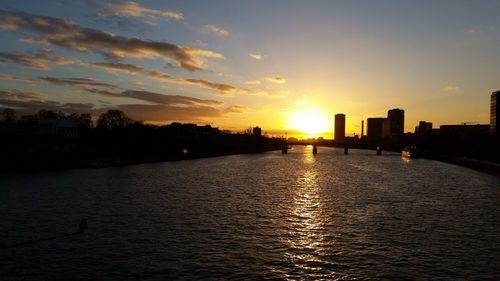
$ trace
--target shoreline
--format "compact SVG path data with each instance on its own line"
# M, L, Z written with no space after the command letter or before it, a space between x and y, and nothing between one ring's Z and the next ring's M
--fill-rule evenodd
M425 156L422 158L439 161L445 163L452 164L463 167L478 171L498 177L500 177L500 164L498 163L480 160L470 158L462 157L453 157L445 156L432 155L428 156Z
M142 158L124 157L98 157L94 159L88 159L86 161L65 163L67 165L62 165L59 163L46 166L27 166L8 168L2 167L0 170L0 175L13 174L32 173L45 172L62 171L74 169L94 169L131 166L150 163L171 162L200 159L221 157L225 156L251 154L256 154L280 150L281 148L274 148L270 149L245 151L218 152L208 153L202 153L191 155L170 155L163 157L146 157Z

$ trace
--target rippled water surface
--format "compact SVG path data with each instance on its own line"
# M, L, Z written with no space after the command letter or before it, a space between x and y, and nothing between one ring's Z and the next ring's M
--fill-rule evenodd
M500 182L499 178L457 166L418 158L407 163L396 154L375 155L373 151L351 150L349 155L343 155L343 150L320 147L318 155L312 155L310 147L295 146L286 156L276 152L111 168L71 170L58 172L0 176L0 242L5 245L52 236L77 230L80 219L86 217L90 225L86 233L14 248L0 250L0 280L103 280L241 279L372 280L376 279L445 280L500 280Z

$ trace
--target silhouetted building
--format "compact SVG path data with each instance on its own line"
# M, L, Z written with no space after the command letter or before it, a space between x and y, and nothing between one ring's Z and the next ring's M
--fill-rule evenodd
M361 123L361 138L365 137L364 136L364 120L362 120Z
M262 136L262 129L259 127L254 127L253 130L253 135L256 136L260 136L258 137Z
M48 118L44 118L37 121L37 130L40 135L49 136L59 136L74 137L78 136L79 128L79 122L76 120L62 119Z
M432 122L420 121L419 120L419 124L415 129L415 134L420 135L424 135L429 134L432 130Z
M440 125L440 136L448 136L461 139L470 138L476 138L486 136L490 133L490 125L484 125L478 124L472 125L463 124L459 125Z
M338 143L343 143L345 140L345 114L336 114L335 117L335 125L334 140Z
M491 97L490 112L490 134L495 135L500 135L499 131L497 129L497 124L500 120L500 111L497 107L499 103L500 99L500 91L497 91L492 93Z
M388 118L390 121L390 135L391 137L395 137L402 136L404 133L404 110L397 108L388 111Z
M390 120L387 118L368 118L367 121L367 138L373 141L378 141L390 135Z

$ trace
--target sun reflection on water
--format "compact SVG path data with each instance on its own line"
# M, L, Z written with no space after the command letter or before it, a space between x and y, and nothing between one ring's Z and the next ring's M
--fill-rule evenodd
M311 164L315 162L315 156L312 151L313 151L313 146L311 145L307 145L304 151L304 163L309 164Z
M325 264L330 263L323 259L325 247L325 243L331 243L326 239L327 233L325 227L323 205L321 194L321 187L319 183L319 173L313 165L299 172L293 186L292 195L293 200L289 209L289 216L287 222L288 233L284 242L289 247L285 254L285 259L294 265L295 270L301 274L321 276L324 278L332 277L333 272L325 272ZM307 164L314 164L316 160L312 152L312 146L308 146L304 151L303 161Z

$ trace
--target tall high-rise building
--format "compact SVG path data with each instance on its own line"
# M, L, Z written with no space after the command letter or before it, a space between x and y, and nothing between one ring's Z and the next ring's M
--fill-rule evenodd
M500 101L500 89L499 91L493 92L491 96L490 113L490 134L495 135L500 135L497 125L500 120L500 110L498 110L498 106Z
M262 129L259 127L254 127L253 130L253 134L254 136L258 136L258 137L262 136Z
M390 121L390 136L393 137L402 136L404 133L404 110L397 108L388 111L388 118Z
M345 138L345 114L341 114L341 113L335 115L335 122L334 127L335 125L334 134L334 140L337 142L344 142Z

